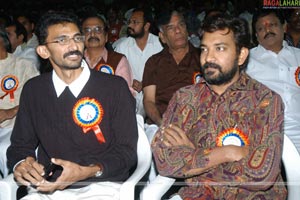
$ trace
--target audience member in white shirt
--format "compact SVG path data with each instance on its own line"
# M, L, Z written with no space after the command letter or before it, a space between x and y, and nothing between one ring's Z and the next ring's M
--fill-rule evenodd
M249 62L247 72L250 76L261 82L280 95L285 105L284 133L291 138L300 153L300 83L300 49L295 48L290 46L283 40L284 36L284 20L278 10L265 9L265 10L254 14L253 19L253 29L255 32L258 43L259 43L257 47L251 49Z
M128 60L133 72L133 88L136 92L135 99L136 97L136 103L137 113L145 117L145 113L143 104L142 80L145 64L149 57L161 51L162 50L162 46L159 40L158 36L151 33L152 19L152 15L145 10L141 9L134 9L130 18L128 22L128 27L127 32L129 37L120 39L123 41L117 43L115 50L116 51L125 55Z

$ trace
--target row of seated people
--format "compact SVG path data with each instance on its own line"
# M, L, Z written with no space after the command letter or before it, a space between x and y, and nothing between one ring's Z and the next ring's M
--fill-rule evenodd
M107 40L107 31L104 20L94 15L88 16L82 21L83 35L69 35L76 28L72 25L62 28L63 36L52 37L52 41L46 41L51 33L59 35L58 28L61 22L47 26L39 26L40 36L37 51L42 58L49 60L55 72L52 78L57 97L76 103L73 109L73 120L85 133L93 129L99 143L110 143L103 131L109 131L107 118L112 114L109 105L119 103L114 112L121 115L129 111L132 104L130 99L127 106L117 100L135 97L136 108L133 110L147 117L147 125L156 124L158 128L146 133L152 143L158 171L164 175L181 178L197 177L194 181L203 178L200 174L223 163L240 161L240 166L249 158L249 173L256 173L251 170L252 164L262 166L261 171L266 170L266 163L271 156L281 155L282 140L281 129L292 138L296 145L299 138L296 133L297 109L296 100L299 96L299 77L298 49L290 47L283 40L283 23L277 12L272 11L259 13L253 20L259 45L250 51L249 63L246 70L249 75L265 84L280 95L283 101L274 93L255 82L250 84L248 79L252 79L245 74L243 65L248 59L247 28L245 23L236 19L240 24L239 31L230 26L230 22L223 18L226 28L210 27L217 18L208 18L202 27L204 31L201 40L201 55L188 41L188 35L183 16L177 11L166 12L158 17L159 38L149 32L151 23L147 21L147 13L141 9L137 9L132 12L128 25L129 37L119 42L115 49L118 53L109 51L104 47ZM10 167L16 166L14 173L19 182L28 185L30 181L38 185L40 191L52 191L66 188L60 185L40 182L41 178L31 172L32 167L40 173L42 167L33 158L32 151L20 153L20 138L30 137L25 141L33 143L26 147L36 147L41 136L51 144L56 138L46 137L50 130L45 130L45 134L32 136L30 132L32 128L18 136L17 132L28 126L20 120L26 116L32 118L31 113L27 109L31 109L36 95L40 96L44 92L30 84L27 89L36 90L36 94L25 93L23 101L27 108L20 109L12 139L17 144L12 143L8 153L12 155L13 161L9 162ZM132 96L117 92L116 83L111 85L104 82L96 87L110 97L112 91L120 97L103 99L99 102L86 98L81 102L76 102L69 97L71 93L77 98L84 86L78 86L86 82L87 69L77 64L84 57L88 67L97 70L121 76L125 79ZM83 175L79 175L70 180L67 173L63 180L73 183L91 176L94 172L104 179L103 171L109 172L107 163L87 163L98 159L89 158L77 161L80 152L76 152L70 157L71 163L61 159L51 159L55 164L75 170L82 170ZM6 98L10 97L9 101L13 101L18 87L18 78L9 76L2 80ZM203 187L185 187L178 192L182 198L194 198L199 192L204 195L218 195L208 193ZM268 172L266 181L272 180L281 181L278 171L278 156ZM46 144L46 149L41 150L42 164L59 153ZM211 94L203 88L199 90L195 87L175 93L178 89L195 83L199 85L206 83L211 86ZM231 52L232 60L227 54L232 47L226 42L219 40L219 30L224 37L234 38L235 50ZM209 148L212 144L222 146L238 139L241 147ZM278 197L276 185L263 195L269 197ZM220 155L227 151L235 156L226 159ZM241 90L249 84L245 93L237 95L236 89ZM252 88L261 87L257 94L248 92ZM131 168L134 161L133 156L127 166L124 170ZM131 135L132 141L124 140L119 142L128 142L133 146L135 136ZM225 198L233 197L234 191L228 191ZM257 143L249 149L248 145L259 139L261 143ZM55 45L61 45L56 52L50 48ZM248 196L250 190L246 189L241 195ZM278 80L284 82L284 87L278 87ZM45 104L49 99L42 99L37 102ZM43 29L48 29L48 36L43 35ZM263 97L259 93L268 91L268 95ZM57 114L49 113L49 121ZM93 123L96 117L98 121L89 127L90 119ZM269 146L262 150L262 144L266 145L266 140ZM125 123L119 122L118 131ZM16 165L21 157L26 160ZM41 84L41 88L47 90L51 89ZM103 128L97 126L103 119ZM257 135L251 135L259 130L263 130ZM199 156L195 158L195 154L202 149ZM85 166L90 165L83 169L76 161ZM57 109L65 110L60 106L58 101ZM103 113L111 113L105 119ZM283 125L283 102L285 120ZM63 123L56 120L50 124ZM61 48L70 46L76 43L76 47ZM243 176L244 181L253 181ZM19 108L17 104L13 117ZM214 143L216 139L220 140L218 145ZM67 126L58 128L71 129ZM208 144L209 137L213 143ZM28 173L33 177L27 179ZM42 121L40 125L47 126ZM206 130L211 130L210 136ZM198 145L203 146L198 151ZM244 34L244 38L237 38ZM202 101L204 105L197 105ZM281 198L287 194L283 192ZM177 148L182 145L186 148ZM86 109L79 111L87 105ZM39 114L35 116L40 120ZM164 120L161 116L165 113ZM124 111L120 111L119 105ZM100 89L105 86L105 90ZM115 164L112 160L110 164Z

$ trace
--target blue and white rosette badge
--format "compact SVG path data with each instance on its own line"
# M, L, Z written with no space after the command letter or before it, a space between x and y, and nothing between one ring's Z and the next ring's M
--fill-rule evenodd
M217 137L216 141L216 145L220 147L223 146L230 145L241 146L245 146L249 145L248 137L240 130L236 128L230 128L221 132Z
M19 82L16 76L12 75L6 75L8 76L3 77L1 81L1 88L4 93L5 91L5 94L4 95L0 97L0 99L2 99L9 94L10 96L10 101L14 101L14 93L18 87L19 83Z
M193 84L197 84L200 80L201 76L201 73L199 72L195 72L193 76Z
M300 86L300 67L298 67L295 72L295 80L298 86Z
M92 98L86 97L81 99L77 102L73 108L73 114L72 114L74 122L81 127L82 127L84 133L87 133L89 130L93 130L99 143L105 143L105 139L101 130L99 126L103 118L104 111L100 103L96 100Z
M106 64L100 64L102 65L98 65L96 68L96 70L101 72L109 74L114 75L115 71L114 73L114 70L110 65Z

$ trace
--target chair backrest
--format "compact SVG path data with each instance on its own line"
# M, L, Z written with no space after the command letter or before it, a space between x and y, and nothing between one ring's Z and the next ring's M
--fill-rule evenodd
M136 184L140 181L142 177L146 174L150 167L152 159L152 154L150 145L144 130L144 120L142 116L138 114L136 115L137 119L138 131L139 139L138 137L137 152L138 162L135 170L131 176L122 184L120 191L120 200L134 200L134 188Z
M300 198L300 155L295 146L293 142L291 141L287 135L284 135L284 139L283 150L282 159L284 166L286 174L288 190L288 200L299 200Z

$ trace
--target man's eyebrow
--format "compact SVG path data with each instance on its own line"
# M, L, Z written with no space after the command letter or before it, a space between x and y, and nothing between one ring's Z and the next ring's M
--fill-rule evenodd
M228 44L224 42L219 42L221 43L216 43L212 45L214 46L227 45L228 45ZM200 47L205 47L208 45L204 44L200 44Z

